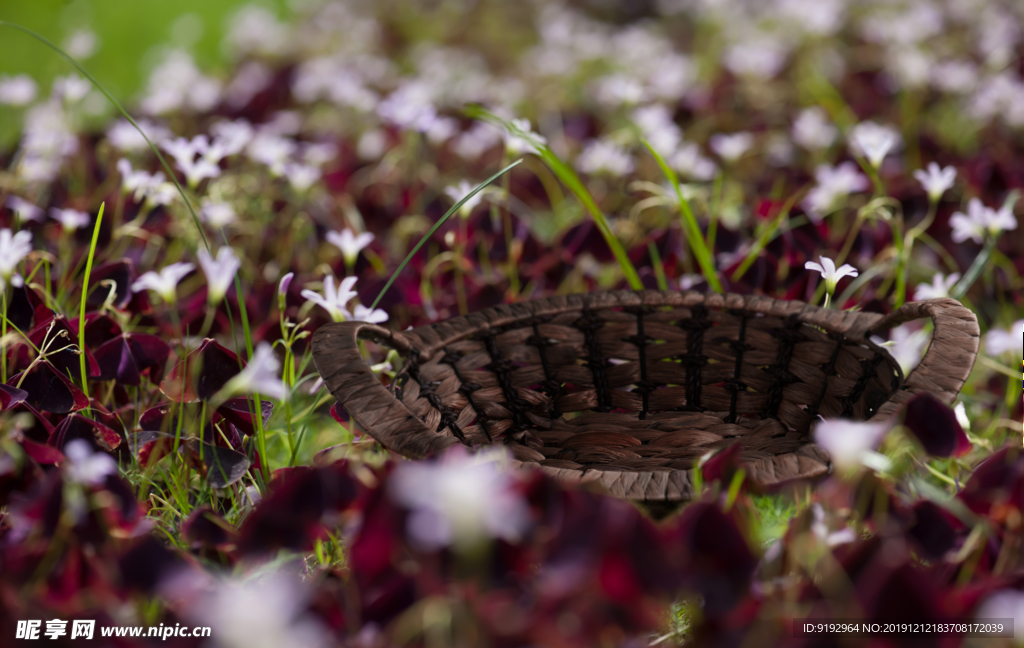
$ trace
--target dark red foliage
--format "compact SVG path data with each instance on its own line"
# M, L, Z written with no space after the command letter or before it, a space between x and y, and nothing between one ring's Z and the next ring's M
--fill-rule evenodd
M962 456L971 451L971 445L952 409L931 392L925 392L915 396L904 408L903 423L919 441L929 455L940 457Z

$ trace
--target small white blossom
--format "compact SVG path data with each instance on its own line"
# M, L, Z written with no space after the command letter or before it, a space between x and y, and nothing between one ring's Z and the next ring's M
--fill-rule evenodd
M809 261L805 263L805 269L816 271L820 273L826 284L826 289L829 294L834 292L839 281L845 277L857 277L859 273L856 268L848 264L845 264L837 269L833 260L827 257L821 256L819 259L821 264Z
M880 125L872 121L867 121L859 124L853 128L850 134L850 142L855 152L866 158L873 167L878 168L886 156L897 146L902 142L898 131L888 126Z
M146 141L147 136L150 142L157 143L169 139L172 135L166 127L145 119L139 119L135 121L146 137L127 120L121 119L113 124L107 131L107 138L114 147L125 152L136 152L148 149L149 145Z
M255 135L255 130L249 122L243 119L231 121L224 120L214 123L210 128L210 133L215 136L206 157L215 157L217 162L224 158L233 156L243 151Z
M66 460L65 468L68 479L72 482L87 486L95 486L103 483L108 475L117 475L117 462L108 454L101 452L94 452L90 444L82 439L75 439L68 443L63 449Z
M283 173L292 188L299 193L303 193L310 189L313 185L321 179L322 174L319 168L310 165L294 163L289 163L284 166Z
M241 394L258 393L279 400L286 400L289 394L287 385L281 380L280 373L281 365L274 353L272 346L266 342L260 342L255 349L253 354L246 366L226 383L219 394L219 398L229 398Z
M1004 231L1016 230L1017 222L1009 205L1005 206L997 211L984 205L979 198L973 198L969 201L967 214L958 211L950 217L950 224L953 230L951 238L954 242L961 243L969 239L979 243L983 242L986 234L995 237Z
M42 209L30 202L18 196L10 195L6 201L6 205L20 220L24 221L43 222L45 219L45 215Z
M165 186L170 184L165 181L163 172L152 174L144 170L135 170L127 159L122 158L117 162L117 167L122 176L122 188L127 193L133 193L136 201L146 198L151 204L168 204L174 196L173 185L170 197L166 195Z
M379 159L384 153L387 147L387 132L382 129L375 129L364 132L360 137L357 144L357 153L360 159L364 161L370 161Z
M429 550L453 545L461 549L469 549L490 538L500 538L510 541L518 540L529 523L529 512L521 495L514 490L515 477L499 465L505 453L499 450L471 455L460 447L449 451L438 463L405 462L398 466L389 484L391 497L398 503L412 509L408 520L410 536L423 548Z
M710 138L709 143L712 150L721 158L728 163L735 162L748 152L752 147L754 143L754 139L752 134L748 132L741 132L730 134L715 134Z
M340 285L336 288L333 276L327 275L323 283L323 295L308 289L301 291L301 296L325 309L334 321L345 321L350 315L347 309L347 304L358 294L351 289L357 281L357 277L347 277L341 281Z
M16 106L25 106L31 103L35 99L37 92L37 86L35 81L29 76L25 74L21 74L13 77L4 76L0 78L0 104Z
M992 619L1010 619L1016 632L1016 628L1024 627L1024 591L1007 588L995 592L985 598L975 611L975 619L980 622L986 622ZM1013 640L1015 646L1021 646L1021 639L1019 634L1014 634L1018 639Z
M355 306L354 311L349 319L353 321L361 321L378 324L388 321L389 317L386 311L379 309L372 309L359 304Z
M352 266L361 251L367 247L374 239L374 234L366 232L356 235L351 229L347 228L340 231L329 231L325 236L326 240L337 247L341 250L347 264Z
M584 173L591 174L607 173L613 176L624 176L632 172L635 166L632 156L622 147L604 140L594 140L587 143L577 160L577 168Z
M950 297L950 291L961 278L960 273L954 273L944 277L941 273L936 273L933 277L932 284L920 284L916 287L914 295L916 300L920 301L933 299L946 298Z
M1020 354L1024 348L1024 320L1017 320L1008 330L996 329L990 330L985 337L985 350L991 356L999 356L1005 353L1014 351Z
M812 506L813 521L811 525L811 530L815 537L822 541L829 547L833 547L843 544L847 544L855 541L857 537L852 527L845 526L841 529L836 531L830 531L826 519L826 514L823 506L819 503L814 503Z
M913 330L909 325L905 324L891 330L890 335L891 339L887 342L877 337L871 338L875 343L887 347L890 353L900 366L905 376L915 369L922 359L924 351L931 339L930 333L922 329Z
M141 275L131 286L133 292L148 290L155 292L167 303L173 303L176 298L176 288L181 279L194 270L195 266L189 263L180 262L168 265L158 272L149 271Z
M59 77L54 80L52 88L54 95L71 104L77 103L86 97L92 87L91 83L87 80L80 77L74 74L63 77Z
M667 162L673 169L684 176L700 181L708 181L713 179L718 171L717 165L711 160L703 155L697 143L683 143L679 149Z
M477 187L466 180L461 180L457 185L446 187L444 191L456 204L470 194ZM460 209L460 214L465 217L470 215L475 208L482 202L485 193L481 191L467 201Z
M793 139L799 146L811 151L815 151L827 148L833 144L838 134L838 129L830 123L824 110L818 107L813 107L802 110L793 124L792 135Z
M874 468L884 466L886 458L874 451L890 428L888 424L878 424L837 419L818 422L814 430L814 441L830 455L833 463L841 472L864 465Z
M476 160L484 153L500 143L503 135L491 125L483 122L476 122L466 131L455 137L450 145L452 150L463 159L472 161ZM359 146L362 147L362 139Z
M60 223L65 231L71 232L88 225L91 219L89 215L83 212L72 209L68 209L52 208L50 213L52 218Z
M79 29L69 36L63 43L63 48L73 59L82 60L89 58L97 51L99 42L96 33L88 29Z
M958 422L964 430L965 432L969 432L971 428L971 423L966 411L965 404L961 401L956 404L954 408L954 412Z
M927 192L931 201L936 202L940 199L943 194L954 185L957 173L955 167L949 166L941 169L937 163L931 162L927 168L927 173L923 170L916 170L913 175Z
M178 138L174 140L166 140L161 143L162 148L174 157L178 169L184 173L189 186L196 187L203 179L219 177L221 171L217 163L204 156L196 158L196 154L208 152L210 146L207 136L201 135L190 141L184 138Z
M0 290L4 289L5 283L13 278L18 265L32 250L32 236L30 232L23 230L13 234L10 229L4 228L0 230Z
M247 154L251 159L268 167L272 175L279 176L284 174L286 165L299 146L294 140L274 133L261 130L249 144L246 150Z
M633 121L640 130L643 136L658 153L663 156L670 156L677 151L682 141L682 131L674 121L671 111L668 107L662 104L654 104L649 106L640 107L633 111L632 116Z
M815 173L817 184L808 194L802 204L813 222L817 222L832 209L836 206L837 201L854 193L866 190L870 185L869 179L858 171L856 164L848 161L835 167L825 164L818 166Z
M532 131L531 123L526 119L513 119L510 123L510 128L506 129L504 136L506 149L510 155L514 156L526 153L538 154L541 147L547 145L547 140L542 136Z
M208 285L208 301L213 304L218 304L223 299L232 283L238 270L242 264L232 248L225 246L219 249L215 260L205 248L198 251L197 259L207 279Z
M228 203L217 201L207 198L205 198L199 213L201 219L215 229L220 229L237 221L237 216L232 206Z

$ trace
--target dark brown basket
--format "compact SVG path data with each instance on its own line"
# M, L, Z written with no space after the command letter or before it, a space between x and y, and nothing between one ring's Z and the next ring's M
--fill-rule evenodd
M391 450L418 459L454 444L503 444L520 464L537 466L562 480L598 482L618 497L651 502L689 500L693 465L706 452L739 441L750 478L762 485L826 474L830 468L828 455L810 441L810 430L817 417L886 420L915 394L928 391L951 404L972 369L979 346L979 329L974 314L950 298L908 304L889 315L833 310L757 296L706 295L693 292L619 291L556 297L506 305L399 333L365 322L334 323L320 328L313 338L314 362L328 387L362 430ZM933 339L921 363L906 379L890 354L869 339L873 333L925 316L934 322ZM392 387L383 387L359 352L357 339L371 339L404 354L405 365Z

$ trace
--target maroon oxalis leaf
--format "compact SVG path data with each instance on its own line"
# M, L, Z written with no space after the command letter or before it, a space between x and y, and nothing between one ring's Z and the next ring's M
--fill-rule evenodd
M175 402L192 402L197 399L208 400L214 395L233 377L240 371L241 364L237 355L214 340L207 338L198 349L188 354L185 359L177 364L161 384L162 392Z
M912 512L914 520L912 524L907 530L907 535L915 541L923 555L930 560L938 561L949 551L954 548L957 537L957 530L965 526L947 511L932 502L922 501L913 507Z
M137 312L147 311L149 306L145 291L137 293L133 293L130 288L131 284L137 277L131 259L121 259L100 266L93 269L90 282L94 286L87 297L87 306L92 309L99 308L109 296L112 288L115 294L113 304L117 309L125 310L134 299L138 308L131 309Z
M19 374L10 380L9 384L17 385L28 394L24 402L37 409L57 414L64 414L86 408L89 403L84 393L67 377L62 374L45 359L27 372Z
M14 404L25 401L28 396L27 392L9 385L0 383L0 411L8 410Z
M1020 515L1024 507L1024 451L1014 444L1000 450L977 466L965 485L959 496L972 511L980 515L988 516L998 523L1016 518L1019 525Z
M113 451L121 442L121 437L114 430L103 424L86 418L77 414L71 414L58 424L47 443L62 450L71 441L77 439L83 439L89 442L96 450L107 451Z
M727 488L737 470L741 467L740 458L742 447L738 442L718 452L708 459L701 467L701 474L706 483L718 481L722 482L724 488Z
M971 445L965 434L952 409L929 391L914 396L906 405L903 415L903 423L920 442L929 455L939 457L963 456L971 450Z
M241 432L248 436L255 435L257 428L255 421L255 404L247 398L242 397L227 400L217 410L213 418L214 425L222 418L227 420ZM261 400L262 417L264 426L268 423L273 411L273 404L266 400Z
M38 348L43 348L44 341L51 344L50 351L47 356L47 361L51 362L63 375L70 375L79 376L81 372L80 360L77 351L78 331L77 322L73 328L65 317L59 315L48 318L38 324L28 335L31 342ZM88 346L85 350L87 372L89 376L99 375L99 368Z
M100 370L94 377L100 380L117 380L119 384L137 386L141 385L141 374L149 368L151 381L156 382L161 379L165 363L171 348L160 339L155 336L144 334L120 334L101 345L95 351L96 360Z
M26 438L21 438L19 443L27 455L37 463L45 465L56 464L60 462L64 459L63 453L55 447L37 442Z
M167 455L172 452L174 444L174 435L157 431L144 430L135 433L127 434L127 445L142 467L147 468L154 464Z
M237 538L237 531L228 523L211 509L207 504L196 509L181 525L181 537L194 549L206 549L225 550L235 543Z
M205 475L209 484L214 488L224 488L240 480L249 469L250 461L245 454L232 449L200 442L196 439L192 439L185 443L182 449L189 464Z

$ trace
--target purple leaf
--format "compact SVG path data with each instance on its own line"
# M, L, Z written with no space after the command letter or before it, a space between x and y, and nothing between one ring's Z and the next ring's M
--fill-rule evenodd
M951 408L931 393L925 392L913 397L906 405L903 415L903 423L918 440L929 455L939 457L963 456L971 451L971 445Z
M39 363L26 374L24 372L11 379L10 384L20 384L20 388L29 394L24 401L36 409L57 414L64 414L86 408L89 403L85 395L70 379L58 372L47 360Z
M0 412L8 409L13 405L25 401L28 396L27 392L17 388L4 384L0 383Z

